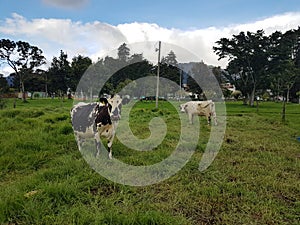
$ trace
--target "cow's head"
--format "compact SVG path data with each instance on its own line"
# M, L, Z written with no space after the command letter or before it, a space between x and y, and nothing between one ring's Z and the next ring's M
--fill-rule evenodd
M186 104L181 104L180 107L180 112L185 113L186 111L186 109L188 105L185 103Z
M129 97L125 96L124 98L121 98L121 96L116 94L117 95L114 95L107 101L111 104L112 108L111 113L111 117L112 121L116 121L120 120L121 116L121 113L122 105L127 104L129 101Z
M99 104L98 102L95 109L95 113L99 113L101 111L105 108L107 108L109 113L110 114L112 110L112 106L108 101L107 99L103 97L104 98L100 98L99 100Z
M103 125L112 124L110 116L112 108L112 106L108 101L106 98L100 98L100 100L98 104L96 105L94 113L95 113L95 123L97 127L101 127Z

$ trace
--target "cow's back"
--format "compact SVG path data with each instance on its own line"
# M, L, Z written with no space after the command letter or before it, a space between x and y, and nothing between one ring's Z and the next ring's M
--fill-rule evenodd
M210 113L212 109L212 104L214 103L210 100L206 100L208 101L198 101L197 104L197 111L199 114L200 115L204 116Z
M190 101L186 103L187 105L187 109L186 107L187 113L195 114L198 114L199 113L198 110L198 106L200 102L201 104L201 101Z
M72 124L74 131L81 132L86 132L87 129L94 127L95 120L94 115L94 108L96 107L96 103L79 103L73 107L71 111L71 118Z

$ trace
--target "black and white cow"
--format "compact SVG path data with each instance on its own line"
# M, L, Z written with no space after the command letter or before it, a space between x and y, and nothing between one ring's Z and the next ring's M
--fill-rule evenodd
M100 98L100 102L88 103L79 103L72 108L71 113L71 119L73 128L78 144L80 152L82 149L82 145L86 139L93 138L95 141L97 153L97 157L99 155L100 147L100 138L105 137L108 141L107 145L109 154L108 155L111 160L112 156L112 145L118 123L121 117L122 99L119 95L115 95L109 99L104 98Z

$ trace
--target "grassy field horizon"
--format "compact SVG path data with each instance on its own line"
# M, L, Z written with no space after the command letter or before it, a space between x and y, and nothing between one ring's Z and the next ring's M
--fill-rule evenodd
M144 187L133 187L112 182L95 172L84 159L78 150L70 120L70 112L73 100L45 99L29 99L27 104L17 100L15 110L13 106L13 100L8 100L6 108L0 111L0 224L299 224L300 218L300 143L297 139L300 135L300 104L287 104L286 122L281 122L281 111L282 103L261 102L258 109L242 105L242 102L226 102L227 116L226 120L227 126L221 149L213 162L207 170L200 172L198 166L206 146L210 131L204 118L200 119L200 138L195 152L187 164L177 174L162 182ZM166 102L159 102L159 110L154 110L156 103L138 102L130 114L129 120L139 126L132 126L134 134L142 137L149 135L148 124L152 117L162 117L169 127L166 139L155 151L137 154L115 139L113 146L113 155L120 160L135 165L146 165L158 162L168 156L178 141L178 131L174 108Z

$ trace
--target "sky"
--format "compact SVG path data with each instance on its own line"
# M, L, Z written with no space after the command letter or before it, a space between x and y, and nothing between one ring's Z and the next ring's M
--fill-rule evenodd
M132 44L131 53L143 53L145 58L156 56L155 49L158 41L164 42L162 55L166 54L172 46L177 50L178 61L190 60L185 54L181 54L180 48L190 52L209 65L226 67L227 60L218 61L218 56L213 52L212 48L219 39L224 37L229 38L242 31L248 31L255 32L261 28L268 35L278 30L284 32L291 29L297 29L300 24L300 7L299 0L254 0L250 1L240 0L211 0L207 1L199 0L182 1L170 0L152 0L148 1L134 0L36 0L0 0L0 38L10 39L15 41L22 40L39 47L43 52L49 63L62 50L68 54L69 61L78 54L90 57L94 61L114 51L123 43ZM7 65L0 63L0 73L7 75L12 71ZM144 43L151 42L148 52L141 46L137 47L134 43Z

